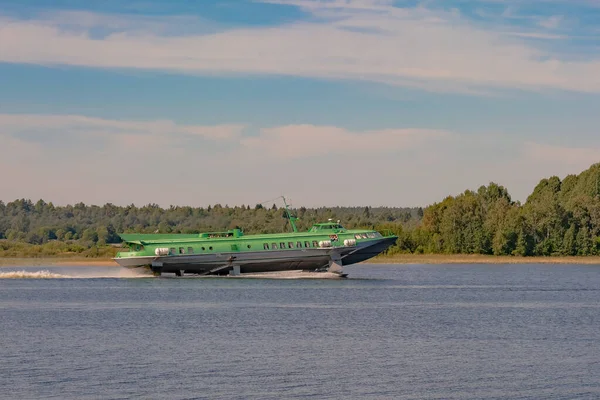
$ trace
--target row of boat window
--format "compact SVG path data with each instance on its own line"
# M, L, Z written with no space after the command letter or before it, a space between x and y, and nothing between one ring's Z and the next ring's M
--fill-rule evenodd
M355 239L363 239L380 237L382 235L377 232L369 232L367 233L355 234Z
M302 242L299 241L294 244L294 242L287 242L287 248L307 248L311 247L311 242L307 241L304 242L304 247ZM264 249L286 249L286 243L282 242L278 243L274 242L269 245L269 243L264 243ZM186 248L182 247L176 248L174 247L169 249L170 254L186 254ZM193 254L195 250L191 247L187 247L187 254ZM318 241L312 241L312 247L319 247ZM212 252L213 248L211 245L208 250ZM248 243L247 247L249 250L252 246ZM201 250L206 251L206 247L202 247Z
M194 253L194 249L192 247L188 247L187 249L187 253L189 254L193 254ZM185 254L185 248L183 247L179 247L179 254ZM171 248L169 249L171 254L177 254L177 249L175 248ZM209 247L209 251L210 250L214 249L211 247L213 246ZM204 246L203 248L202 246L202 250L205 250Z
M274 242L269 245L269 243L264 243L262 247L266 250L273 249L286 249L286 242L282 242L278 243ZM297 243L291 242L287 242L287 249L288 248L307 248L311 247L311 242L309 241L304 241L304 245L303 247L303 242L299 241L295 242ZM312 241L312 247L319 247L318 241L314 240L316 241Z
M170 254L186 254L186 248L184 247L179 247L178 249L176 248L170 248L169 250ZM187 254L194 254L194 249L191 247L187 247ZM209 251L213 251L213 247L209 245L208 249ZM205 247L201 247L202 252L207 250L207 248ZM251 248L251 245L247 245L248 248Z

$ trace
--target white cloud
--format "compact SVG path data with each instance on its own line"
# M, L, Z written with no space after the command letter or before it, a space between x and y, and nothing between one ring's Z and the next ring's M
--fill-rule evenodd
M348 1L320 2L309 0L281 2L296 5L314 14L319 22L300 22L274 27L235 28L211 33L197 33L192 29L179 32L175 28L181 21L171 17L146 19L141 22L134 17L128 18L86 14L86 18L66 23L64 15L47 15L30 21L3 17L0 26L0 62L29 63L49 65L60 64L107 68L134 68L166 70L192 74L272 74L379 82L394 85L419 86L434 90L461 91L494 87L529 89L549 88L600 93L600 56L583 61L574 61L535 47L525 39L476 26L455 12L433 11L420 6L413 8L393 8L388 1ZM92 28L101 27L109 33L101 37L94 37ZM527 32L538 37L543 33Z
M538 25L544 28L551 29L555 29L559 27L563 21L563 17L561 16L552 16L547 18L543 18L539 20Z
M589 147L583 148L575 147L557 146L532 142L525 142L524 151L525 156L533 161L544 164L544 166L555 166L561 169L565 168L582 170L587 168L592 164L600 162L600 148L593 148Z
M193 33L204 33L218 29L220 25L195 16L188 16L184 15L164 17L153 15L141 15L137 14L133 17L129 15L109 14L96 13L85 11L63 10L64 11L47 12L40 14L40 18L36 20L37 24L45 25L49 27L58 26L65 30L84 34L88 29L97 28L102 28L102 32L98 32L99 36L114 32L142 33L151 31L157 34L166 35Z
M517 31L513 32L505 32L504 34L517 37L536 39L555 40L567 39L569 36L554 34L550 34L538 32L522 32Z
M234 124L215 127L183 125L170 121L121 121L76 115L16 115L0 114L0 160L14 171L3 179L2 200L9 201L20 197L41 198L61 204L83 201L96 204L105 202L146 204L152 201L161 204L255 203L282 193L289 195L306 205L335 202L335 197L346 194L349 203L372 204L364 193L356 194L356 180L363 181L366 189L379 190L385 176L399 172L408 176L412 174L408 164L418 156L418 163L435 162L434 154L453 136L445 132L423 129L390 129L356 132L332 126L298 125L278 126L260 129L255 137L241 136L239 126ZM199 133L208 139L207 146L181 146L178 142ZM314 179L323 173L336 175L335 181ZM317 198L307 194L310 189L320 190ZM352 171L340 175L335 171ZM412 195L423 195L415 190Z
M0 115L0 167L9 172L3 177L0 198L7 202L19 198L43 199L60 204L82 202L88 203L145 204L154 202L166 206L173 204L255 204L283 193L295 199L297 205L425 205L493 181L506 186L515 199L524 200L540 179L552 175L562 176L579 172L600 160L600 149L558 147L541 143L523 142L498 134L483 137L427 129L407 128L355 131L336 126L296 125L277 126L259 129L256 136L241 135L241 125L232 124L213 127L180 124L170 121L121 121L75 115ZM195 140L197 134L201 135L201 146L188 145L187 139Z
M268 154L280 158L286 159L340 155L348 156L390 153L412 149L425 143L450 136L448 132L435 130L419 129L389 129L359 132L354 132L333 126L297 125L289 125L262 129L258 137L244 138L241 143L245 147L251 150L259 151L262 156Z
M32 114L22 115L0 114L0 164L7 173L2 182L2 200L8 201L17 198L44 198L61 204L82 201L89 203L113 202L122 204L134 201L145 204L154 201L164 204L177 203L176 197L186 199L185 190L192 186L197 190L198 182L189 175L200 176L207 170L213 171L227 146L236 146L245 125L231 124L208 126L179 124L168 120L143 121L106 119L77 115L48 115Z
M0 114L0 135L11 135L17 138L21 132L32 133L42 136L54 135L55 140L59 141L61 136L70 135L78 135L82 138L87 137L103 138L127 144L133 141L141 142L145 141L159 144L174 143L184 137L197 137L212 141L231 141L239 138L245 126L241 124L230 124L210 126L187 125L179 124L169 120L138 121L126 120L114 120L76 115L9 114L8 114Z

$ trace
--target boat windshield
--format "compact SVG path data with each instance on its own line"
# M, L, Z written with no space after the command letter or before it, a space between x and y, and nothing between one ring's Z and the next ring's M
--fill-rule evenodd
M338 224L315 224L310 230L310 232L316 232L324 230L339 230L344 229L342 225Z

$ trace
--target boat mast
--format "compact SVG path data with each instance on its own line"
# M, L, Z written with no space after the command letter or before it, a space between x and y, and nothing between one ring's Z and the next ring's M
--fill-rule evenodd
M294 232L298 232L295 222L297 219L296 217L292 217L291 213L290 212L284 196L281 196L283 200L285 207L286 212L293 230Z

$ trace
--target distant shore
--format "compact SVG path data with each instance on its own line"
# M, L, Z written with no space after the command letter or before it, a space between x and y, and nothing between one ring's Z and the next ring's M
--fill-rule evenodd
M119 267L119 265L109 258L97 258L75 257L34 257L28 258L22 257L24 258L0 258L0 267L40 266L78 266L87 267L85 266L98 267L102 266L111 267Z
M511 256L502 256L471 254L397 254L390 256L385 256L377 257L368 261L369 263L392 264L496 264L596 264L600 265L600 256L537 256L533 257Z
M427 254L398 254L391 256L382 256L366 261L366 263L385 264L596 264L600 265L600 256L562 256L540 257L501 256L485 255L467 255ZM0 267L39 266L65 266L98 267L120 267L111 258L61 257L29 258L22 258L0 258Z

